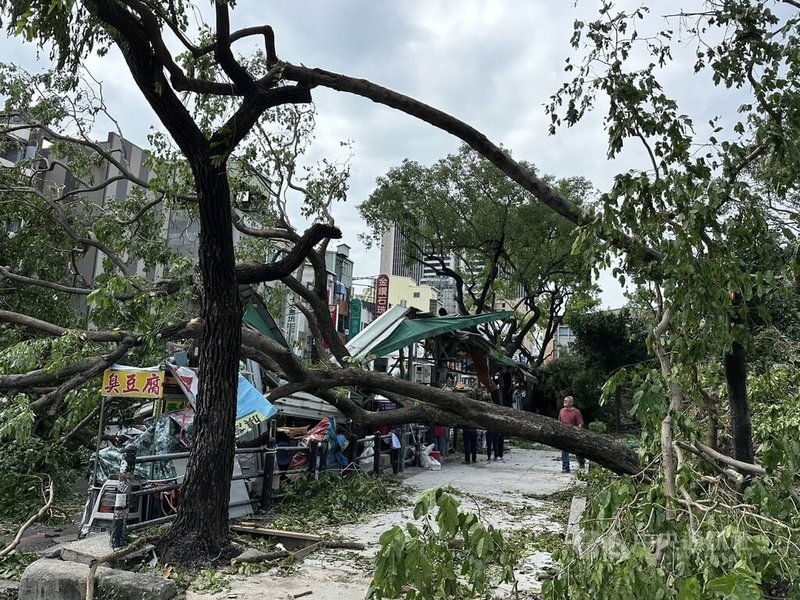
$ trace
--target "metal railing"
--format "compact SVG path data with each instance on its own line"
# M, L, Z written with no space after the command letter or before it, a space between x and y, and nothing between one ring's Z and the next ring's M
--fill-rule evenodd
M394 475L403 470L404 444L405 436L401 436L401 449L392 449L391 434L376 434L362 438L351 436L346 450L347 466L343 468L340 463L330 465L328 443L311 440L308 446L277 446L274 439L270 439L266 446L258 448L237 448L234 455L253 454L263 454L265 459L264 469L260 472L233 476L230 481L262 479L261 495L251 496L248 500L231 503L229 507L258 503L259 509L265 513L273 507L273 480L275 475L305 475L312 478L331 472L338 474L348 468L362 470L359 464L363 459L359 459L368 443L372 443L373 452L371 468L368 472L375 476L381 476L390 469ZM134 472L137 464L167 461L188 458L190 452L137 456L135 446L127 446L124 450L114 507L114 516L110 532L112 549L125 546L126 532L167 523L174 519L175 514L129 524L126 519L133 503L136 499L181 489L183 483L176 480L172 483L157 483L151 486L145 481L139 481ZM277 470L277 453L308 453L308 460L302 468ZM382 458L388 451L390 458L388 465L384 465ZM385 439L389 441L389 450L381 448Z

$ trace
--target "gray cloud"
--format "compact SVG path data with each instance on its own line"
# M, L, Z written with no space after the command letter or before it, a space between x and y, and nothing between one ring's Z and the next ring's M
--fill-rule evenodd
M544 105L564 79L564 57L574 54L569 44L574 19L593 19L598 3L522 2L515 0L410 0L402 3L367 0L308 0L300 3L289 0L239 0L233 13L233 27L270 23L275 29L278 55L289 61L363 77L433 105L464 120L513 151L515 157L533 162L541 171L559 176L584 175L603 188L609 184L615 172L644 164L642 153L633 146L612 163L607 160L602 108L583 123L549 138ZM355 207L373 191L375 178L406 158L428 164L457 149L459 141L407 116L360 98L316 88L313 93L318 113L317 143L308 160L344 156L339 140L354 140L354 155L349 201L336 207L334 213L345 234L344 241L353 247L356 276L377 274L378 253L366 250L355 236L364 229ZM91 58L87 64L103 82L107 103L120 120L125 134L140 145L156 119L136 88L118 51L112 51L106 58ZM705 117L719 104L719 97L699 95L700 78L686 78L692 48L686 48L677 66L666 71L665 81L674 93ZM38 64L30 47L21 47L17 40L0 40L0 52L6 59L33 67ZM236 50L245 53L261 43L255 39L237 43ZM605 304L619 304L622 296L616 290Z

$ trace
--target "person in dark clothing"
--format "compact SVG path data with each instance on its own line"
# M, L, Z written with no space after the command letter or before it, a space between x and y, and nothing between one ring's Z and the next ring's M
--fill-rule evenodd
M465 429L463 431L464 448L465 458L463 462L466 464L475 463L477 462L477 431L474 429Z
M495 453L495 461L499 461L504 462L504 433L500 432L495 433L495 438L494 442L495 446L494 455Z

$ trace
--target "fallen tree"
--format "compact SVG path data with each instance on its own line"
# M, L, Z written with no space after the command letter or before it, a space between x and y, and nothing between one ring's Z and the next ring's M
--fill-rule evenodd
M616 154L626 138L640 139L653 170L618 177L601 211L591 213L580 209L470 125L427 105L369 81L279 61L272 29L267 26L231 31L229 3L214 4L215 31L202 40L189 40L183 5L111 0L84 0L64 10L43 11L31 0L8 0L0 5L14 32L44 44L54 43L60 67L70 76L96 43L113 43L119 48L139 88L177 144L202 227L197 280L202 323L198 428L180 515L169 535L170 559L181 561L199 551L211 558L227 547L227 480L230 476L235 379L242 340L231 230L233 204L228 162L265 112L287 105L310 102L313 87L321 86L361 96L402 111L459 137L555 212L582 228L585 239L605 250L604 241L625 252L626 264L643 279L666 284L660 315L673 314L671 344L691 362L715 353L724 354L737 459L753 463L743 342L748 340L745 323L755 280L761 298L777 287L772 268L754 274L734 250L754 246L770 234L758 201L777 189L781 206L796 177L792 160L784 160L772 175L755 174L755 168L794 154L785 151L787 125L798 121L778 90L793 87L777 75L786 72L785 62L795 60L794 18L765 37L764 32L780 20L761 3L733 3L731 11L708 3L710 18L728 28L713 77L733 88L751 87L756 100L747 109L752 135L737 143L710 141L719 151L719 160L692 159L692 124L661 91L652 71L669 53L656 57L644 71L622 72L633 42L624 32L629 15L618 16L591 31L597 39L593 56L580 68L581 75L553 100L568 107L565 121L576 122L599 89L613 94L609 153ZM31 216L56 215L48 224L73 244L103 253L110 270L128 281L108 297L110 312L113 298L135 302L155 290L148 282L132 277L123 253L107 252L109 243L78 232L64 215L67 206L41 196L48 209L35 208ZM312 291L291 288L305 300L341 366L347 358L321 305L319 280ZM232 43L253 36L264 38L264 55L248 62L233 55ZM675 394L667 418L680 413L684 399L674 370L665 367L662 372ZM343 385L351 376L346 367L334 374L313 374L327 386ZM269 364L276 362L289 374L297 367L260 348L248 349ZM612 70L594 78L588 101L584 87L597 62ZM448 397L440 397L436 409L475 409ZM46 298L82 287L62 281L53 289L53 277ZM16 290L24 277L48 280L36 269L17 273ZM183 55L170 51L165 36L175 37ZM314 387L298 370L292 385ZM133 339L151 340L157 328L151 323L148 331ZM758 74L753 69L768 59L775 65ZM132 217L156 201L150 198L136 206ZM513 424L504 416L497 416L497 423ZM673 461L670 449L665 449L665 460ZM693 346L692 335L706 343ZM97 358L110 356L105 346ZM28 308L18 297L15 306ZM647 138L656 138L653 151ZM284 272L287 285L296 286ZM218 111L197 116L204 109Z
M565 425L551 418L472 399L462 394L400 379L358 367L307 367L287 348L254 330L243 327L241 333L241 355L252 357L266 368L277 366L281 375L291 382L270 392L270 398L274 400L298 391L312 392L320 395L360 426L374 431L378 426L417 422L435 422L456 427L470 425L504 433L583 455L619 474L642 475L643 468L636 453L628 447L602 435ZM348 398L344 388L355 387L398 398L406 405L388 413L367 411ZM202 337L203 323L198 318L168 329L167 336L197 338ZM26 324L43 332L60 331L55 325L38 320L26 320ZM99 331L92 334L100 338L136 338L130 334ZM15 322L21 316L0 310L0 322ZM23 376L8 376L5 382L18 382ZM9 383L0 382L0 392L9 389ZM32 400L31 406L44 405L40 400Z

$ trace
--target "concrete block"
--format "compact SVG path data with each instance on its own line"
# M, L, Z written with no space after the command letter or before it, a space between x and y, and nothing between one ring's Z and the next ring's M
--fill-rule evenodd
M62 560L89 565L92 560L106 556L113 551L110 545L110 537L108 533L97 533L84 539L67 543L62 546L60 556ZM138 556L150 551L154 546L144 546L126 557L128 559Z
M585 510L586 506L586 497L576 497L572 499L565 537L567 543L572 543L575 548L580 551L581 545L582 531L580 527L580 521Z
M85 600L86 581L89 571L88 567L83 564L59 560L40 559L27 567L22 576L19 587L19 600ZM174 582L153 575L141 574L103 567L97 569L95 594L97 599L132 600L171 600L177 596L177 589Z
M64 560L89 565L91 560L105 556L109 554L113 551L110 545L110 536L106 533L99 533L89 536L84 539L70 542L62 546L60 557Z

